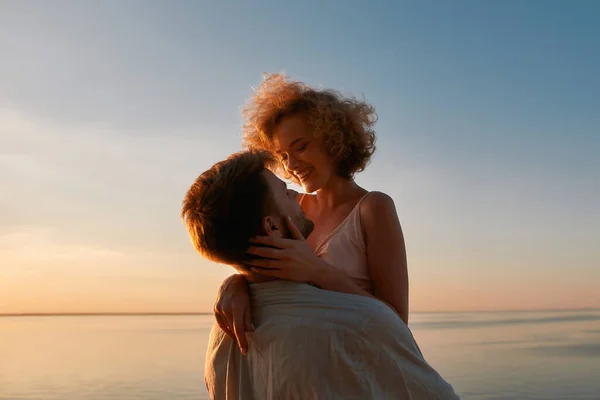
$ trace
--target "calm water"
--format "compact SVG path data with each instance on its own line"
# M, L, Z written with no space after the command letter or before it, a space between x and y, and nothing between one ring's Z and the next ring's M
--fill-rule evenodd
M87 399L109 400L126 399L208 399L203 382L203 363L208 333L212 320L212 316L143 316L93 317L0 317L0 399L82 400ZM600 311L565 312L487 313L412 314L411 327L427 359L452 384L463 399L600 399Z

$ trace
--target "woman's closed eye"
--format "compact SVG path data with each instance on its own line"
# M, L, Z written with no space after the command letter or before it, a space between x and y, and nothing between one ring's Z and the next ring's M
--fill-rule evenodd
M297 151L300 152L304 151L307 148L308 144L308 143L309 142L305 143L298 148Z

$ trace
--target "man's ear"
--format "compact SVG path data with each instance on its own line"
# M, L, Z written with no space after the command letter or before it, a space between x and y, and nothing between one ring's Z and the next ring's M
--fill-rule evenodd
M268 236L281 236L282 234L279 223L277 219L271 216L266 216L262 218L261 227L264 233Z

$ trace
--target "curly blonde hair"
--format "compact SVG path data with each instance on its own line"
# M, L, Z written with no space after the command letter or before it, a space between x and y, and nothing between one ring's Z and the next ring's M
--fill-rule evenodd
M263 82L242 110L243 125L242 125L244 145L250 149L264 150L274 153L273 132L284 117L299 113L305 113L309 124L313 130L314 138L320 140L324 149L332 159L336 167L336 173L343 178L352 179L355 173L364 170L368 164L375 150L375 133L373 128L378 118L374 107L364 101L360 101L352 97L345 97L335 90L318 90L300 82L288 80L283 74L265 74ZM293 179L280 164L279 169L288 179Z

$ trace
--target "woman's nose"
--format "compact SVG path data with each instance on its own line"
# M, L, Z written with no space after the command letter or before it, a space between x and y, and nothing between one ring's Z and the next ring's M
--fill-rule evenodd
M296 167L296 161L291 157L289 156L288 155L283 163L284 168L285 166L286 171L290 172L294 172L294 168Z
M292 156L288 155L288 157L286 161L287 162L286 167L287 170L291 172L295 172L298 164L296 158Z

